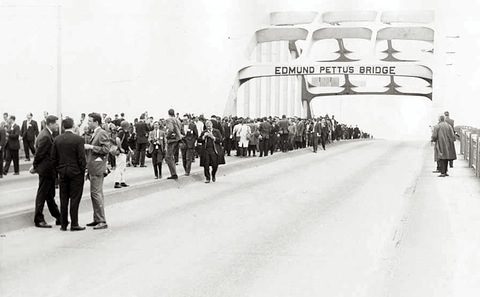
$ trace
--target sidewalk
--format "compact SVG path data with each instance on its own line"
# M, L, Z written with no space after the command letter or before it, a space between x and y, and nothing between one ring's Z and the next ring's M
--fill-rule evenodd
M462 155L457 156L458 160L454 160L454 168L449 168L450 177L438 177L439 173L431 173L435 168L432 148L427 153L422 171L418 179L405 220L405 225L398 242L397 254L395 259L396 267L393 271L388 288L390 296L478 296L480 289L480 179L474 176L474 170L468 166Z

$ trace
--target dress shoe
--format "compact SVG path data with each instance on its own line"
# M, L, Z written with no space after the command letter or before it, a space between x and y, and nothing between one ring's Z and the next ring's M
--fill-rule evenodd
M210 180L206 180L205 183L210 183Z
M212 182L216 182L216 177L214 176L212 176Z
M178 178L178 176L177 175L173 175L169 177L166 179L170 179L177 180Z
M146 168L148 166L144 165L140 165L140 168Z
M447 176L449 176L449 174L447 173L444 174Z
M185 176L189 176L191 174L189 173L185 173Z
M432 171L432 173L440 173L440 171L438 170L434 170L436 171Z
M121 185L119 183L115 183L114 188L116 189L121 188Z
M108 228L108 225L107 224L102 222L102 223L97 224L93 229L97 230L100 229L104 229Z
M72 226L70 229L70 231L82 231L86 229L85 227L79 226Z
M91 227L97 226L99 223L100 222L92 222L87 224L86 225L86 226Z
M36 223L35 226L39 228L51 228L53 227L45 222L39 222L41 223Z
M119 186L124 187L129 187L129 185L123 182L119 184L121 185Z
M12 175L19 175L19 172L16 172Z
M159 179L158 175L157 177L156 175L154 179Z
M446 177L446 174L441 174L437 177Z
M65 226L63 226L59 229L62 231L67 231L67 227Z

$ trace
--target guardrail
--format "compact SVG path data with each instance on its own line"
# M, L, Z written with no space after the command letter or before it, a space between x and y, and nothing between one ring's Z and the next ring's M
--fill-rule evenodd
M455 130L459 131L460 139L460 154L463 154L464 159L468 161L468 166L474 170L476 177L480 177L480 146L479 144L480 130L472 127L463 127Z

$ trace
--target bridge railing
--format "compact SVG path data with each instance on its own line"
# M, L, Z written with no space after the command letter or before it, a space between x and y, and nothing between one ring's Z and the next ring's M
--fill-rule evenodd
M460 154L463 155L463 158L468 161L468 166L474 170L476 177L480 177L480 147L479 143L480 139L480 130L472 127L461 127L455 131L459 131L460 139Z

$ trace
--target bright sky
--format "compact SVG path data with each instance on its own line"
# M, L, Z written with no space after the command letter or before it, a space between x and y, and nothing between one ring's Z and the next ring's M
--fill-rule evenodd
M403 0L399 1L371 0L359 1L319 0L265 0L261 1L215 0L135 0L62 0L62 92L64 113L78 118L79 113L94 111L113 113L125 112L131 119L147 109L155 116L165 116L168 108L173 107L182 113L186 112L222 114L236 72L245 62L245 51L254 31L267 25L269 11L312 10L321 12L329 10L379 10L434 9L436 14L436 41L435 48L438 62L434 71L434 104L422 99L402 98L348 98L315 102L316 114L335 113L348 123L357 123L378 136L399 138L425 136L438 113L448 109L458 124L480 126L479 105L476 96L480 91L480 57L477 53L480 46L480 22L478 15L480 4L475 0L440 1ZM0 1L0 35L3 41L0 50L0 83L0 111L13 113L22 119L29 110L39 116L43 110L56 112L57 27L56 8L45 6L58 1L41 1L43 7L38 7L38 0ZM446 35L459 35L460 39L448 40ZM457 51L452 55L446 55L445 51ZM24 7L33 3L36 7Z

